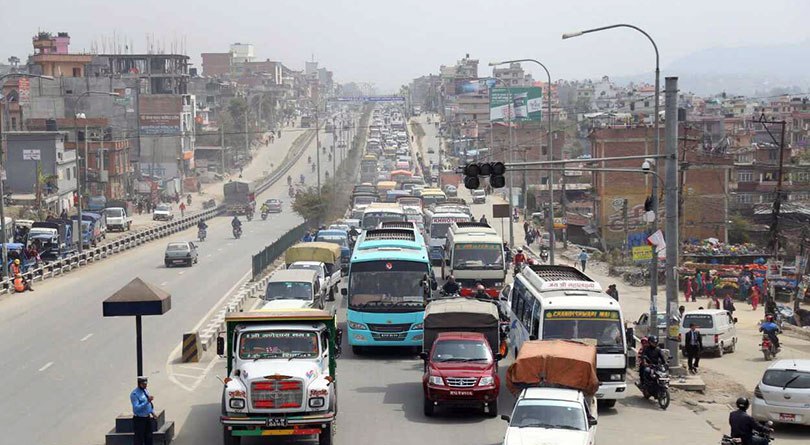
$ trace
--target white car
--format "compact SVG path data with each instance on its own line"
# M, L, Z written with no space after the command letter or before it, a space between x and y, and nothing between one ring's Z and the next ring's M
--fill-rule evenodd
M518 396L511 416L501 416L509 425L503 443L505 445L546 444L565 445L593 445L595 441L597 409L593 398L587 398L579 390L559 388L527 388Z
M772 421L776 423L787 423L805 425L810 425L810 359L783 359L775 362L768 367L759 383L755 389L752 404L752 416L756 419L762 421Z
M169 221L173 220L174 215L173 215L171 206L167 204L158 204L153 211L153 220L160 221Z

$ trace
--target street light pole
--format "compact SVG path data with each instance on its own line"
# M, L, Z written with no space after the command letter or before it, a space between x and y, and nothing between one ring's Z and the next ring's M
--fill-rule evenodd
M14 77L36 78L48 80L55 80L50 76L46 76L22 73L11 73L0 76L0 100L4 101L4 111L0 115L0 143L0 174L5 174L4 161L7 130L3 121L3 117L8 111L8 105L7 101L2 93L2 81L7 78ZM0 176L0 231L3 235L2 244L2 270L0 272L0 278L6 277L8 273L8 260L7 247L8 235L5 217L5 202L4 179Z
M489 66L525 62L531 62L537 64L544 70L547 75L547 96L546 100L547 104L547 142L549 159L553 160L551 98L551 78L550 73L544 64L534 59L517 59L515 60L509 60L496 63L490 63ZM554 194L553 190L554 178L554 172L550 170L548 174L549 198L549 212L547 224L547 228L549 235L549 264L555 265L555 248L554 215ZM528 201L524 191L524 205ZM527 190L526 184L524 178L524 190Z
M607 26L569 33L562 34L562 39L566 39L580 36L584 34L602 31L617 28L630 28L642 34L649 40L653 47L655 54L655 101L654 108L655 154L660 156L660 131L659 127L660 121L659 113L660 93L660 83L659 52L656 43L649 34L642 29L636 26L628 24L616 24ZM650 319L654 321L657 320L657 302L658 272L657 267L658 263L657 254L654 252L650 267ZM652 204L653 220L651 225L653 230L657 227L658 203L658 185L657 181L653 181L652 186ZM656 162L653 167L658 173L658 165Z

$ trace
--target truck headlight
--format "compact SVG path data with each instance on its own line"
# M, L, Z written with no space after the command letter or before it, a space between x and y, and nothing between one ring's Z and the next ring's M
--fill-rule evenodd
M358 330L368 330L368 328L365 324L349 321L348 324L351 329Z
M308 403L310 408L322 408L325 404L325 399L322 397L312 397L314 398L310 398Z
M245 399L239 398L234 398L230 399L229 404L230 408L235 409L244 409L245 405Z
M623 377L622 374L618 373L616 374L610 374L609 379L612 381L621 381Z
M433 385L440 386L444 386L444 384L443 380L441 376L437 376L431 375L429 378L429 383Z
M494 377L492 376L484 376L486 377L481 377L479 381L478 386L489 386L494 384Z
M423 330L423 323L418 323L413 325L412 324L411 330Z

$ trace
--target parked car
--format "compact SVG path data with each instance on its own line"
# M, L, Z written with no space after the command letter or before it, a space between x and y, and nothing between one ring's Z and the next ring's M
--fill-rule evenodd
M752 415L756 420L806 425L810 425L810 359L783 359L775 362L767 368L761 380L755 388L752 404Z
M268 199L263 203L267 206L267 207L270 213L281 213L282 211L282 201L278 199L272 198Z
M174 217L171 206L167 204L158 204L153 211L153 220L158 221L171 221Z
M702 342L704 351L715 353L718 357L722 356L725 352L735 352L737 340L736 327L736 318L732 318L729 312L721 309L706 309L685 312L679 330L679 341L683 349L685 342L684 334L689 330L692 323L695 324L702 337Z
M471 194L472 196L472 200L473 204L482 204L486 202L486 194L484 190L472 190Z
M193 242L186 241L182 242L171 242L167 245L164 257L164 263L167 268L177 264L183 264L191 267L193 264L198 262L198 254L196 246Z

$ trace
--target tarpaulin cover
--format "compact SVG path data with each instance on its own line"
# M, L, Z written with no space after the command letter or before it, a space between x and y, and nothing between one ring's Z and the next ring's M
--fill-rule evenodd
M429 353L438 334L444 332L475 332L484 334L495 355L499 349L499 314L496 304L467 298L450 298L431 301L425 309L423 350Z
M508 368L506 376L508 389L514 394L518 394L524 387L539 386L550 386L571 388L581 390L585 395L590 396L594 395L599 387L599 383L596 373L596 347L579 342L564 340L547 340L543 341L528 341L523 344L519 351L516 361Z

